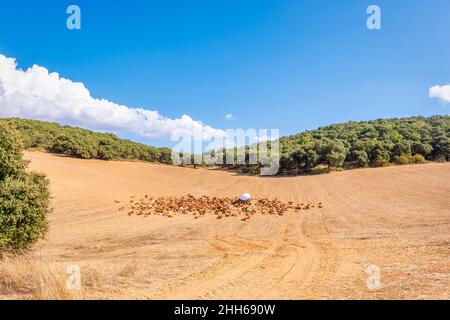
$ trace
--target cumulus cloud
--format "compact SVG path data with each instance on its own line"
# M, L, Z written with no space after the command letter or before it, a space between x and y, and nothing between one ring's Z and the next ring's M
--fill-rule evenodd
M226 132L206 125L199 121L193 120L188 114L174 120L160 115L158 111L141 108L134 108L114 103L104 99L93 98L84 84L60 77L58 73L50 73L46 68L35 65L25 71L18 68L16 60L0 54L0 117L18 117L54 121L64 124L75 125L94 130L130 133L150 138L169 138L173 135L188 135L192 133L200 134L206 139L224 136Z
M450 103L450 83L449 85L439 86L439 85L431 87L429 91L429 96L432 98L436 98L440 100L446 104Z

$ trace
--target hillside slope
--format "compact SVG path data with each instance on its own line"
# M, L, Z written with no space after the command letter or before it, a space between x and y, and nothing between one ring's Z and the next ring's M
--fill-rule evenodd
M64 274L68 265L80 265L83 278L83 290L76 294L89 298L237 298L258 299L263 298L312 299L343 298L450 299L450 163L355 170L316 176L265 178L237 175L219 170L193 169L134 162L107 162L95 160L80 160L43 153L29 152L25 156L31 160L30 168L46 173L51 181L54 211L50 216L50 232L47 239L39 244L34 257L45 260ZM213 216L194 220L192 216L158 217L129 216L118 208L132 197L182 195L235 196L247 191L256 197L278 198L284 201L323 202L324 208L281 216L256 215L245 223L238 218L217 219ZM366 272L369 265L380 266L382 288L370 291L366 284L369 276Z
M416 117L400 119L382 119L370 121L354 122L335 124L288 137L280 138L281 160L281 170L297 173L313 172L318 165L325 165L332 168L382 167L391 164L401 164L423 163L425 159L433 161L443 161L450 160L450 116L436 116L428 118Z
M150 162L171 163L171 150L167 148L158 148L139 143L133 142L129 140L121 139L111 133L101 133L75 127L67 126L63 126L56 123L34 120L13 118L7 119L0 119L0 122L4 122L8 123L19 131L23 135L24 144L26 149L39 149L58 154L63 154L78 158L87 159L99 159L103 160L120 159L140 160Z
M398 164L424 163L428 160L445 162L450 160L450 116L435 116L430 118L418 117L399 119L384 119L336 124L291 136L280 138L280 173L286 173L295 175L328 172L332 169L346 169L368 167L380 167ZM119 159L141 160L150 162L171 163L171 150L167 148L157 148L121 139L110 133L97 133L92 131L40 121L21 119L0 119L16 127L23 135L26 147L44 149L49 152L87 159L100 159L104 160ZM260 166L248 165L229 165L228 167L239 168L244 171L256 173L260 170ZM226 158L224 150L217 150L214 156ZM249 147L238 149L248 155Z

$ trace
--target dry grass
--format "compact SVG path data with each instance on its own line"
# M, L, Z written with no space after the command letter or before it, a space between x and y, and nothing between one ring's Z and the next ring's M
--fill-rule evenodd
M86 299L92 298L92 293L94 292L107 299L110 294L119 292L117 289L120 283L136 274L138 265L136 261L129 262L124 268L118 270L113 268L103 270L99 270L86 267L81 269L81 288L70 290L65 286L69 276L66 272L68 265L67 263L52 263L45 259L35 254L23 255L25 256L15 255L6 256L0 259L0 300L63 300Z
M51 264L43 259L29 256L6 256L0 262L0 298L13 299L37 299L41 300L54 299L67 300L77 298L77 292L66 289L66 282L67 276L63 267Z

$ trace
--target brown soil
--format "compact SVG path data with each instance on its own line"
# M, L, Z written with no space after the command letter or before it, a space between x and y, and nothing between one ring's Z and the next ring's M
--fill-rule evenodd
M31 160L30 168L46 173L51 181L53 211L50 215L50 231L46 240L39 243L31 259L45 259L50 265L62 268L75 264L81 267L83 287L73 296L87 298L176 299L181 298L248 299L450 299L450 163L357 170L316 176L268 178L241 176L219 170L191 169L132 162L109 162L73 159L37 152L27 152L26 157ZM120 204L129 202L131 197L181 197L190 194L196 197L234 198L247 191L259 199L277 199L284 203L323 203L323 209L316 206L304 211L291 210L282 215L256 214L244 222L239 216L220 220L213 214L196 219L191 215L176 214L172 217L128 215L126 210L119 210ZM380 266L382 287L371 291L367 286L367 268L371 265ZM11 297L26 297L26 293L8 292Z

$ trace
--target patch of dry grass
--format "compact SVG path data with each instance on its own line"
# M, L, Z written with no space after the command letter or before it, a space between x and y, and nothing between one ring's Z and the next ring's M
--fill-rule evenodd
M66 289L66 281L67 277L64 267L51 264L41 258L26 256L7 256L0 260L0 299L28 299L51 300L55 299L66 300L77 298L77 292Z

